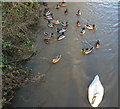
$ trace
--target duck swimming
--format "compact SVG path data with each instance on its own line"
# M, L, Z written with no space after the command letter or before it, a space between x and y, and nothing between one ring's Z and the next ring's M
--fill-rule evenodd
M49 21L51 20L48 20L48 27L53 28L54 26L54 24Z
M59 2L59 5L62 7L64 7L68 5L64 2Z
M95 48L100 48L100 41L98 40L95 45Z
M52 59L52 63L54 63L54 64L58 62L61 58L61 55L58 55L54 58L56 59Z
M58 19L57 20L53 20L52 23L56 24L56 25L60 23Z
M90 47L92 48L82 49L81 48L81 52L84 54L88 54L92 52L94 48L95 47Z
M50 38L55 36L55 34L53 33L50 34L46 32L44 32L44 36L45 34L44 39L50 39Z
M85 33L85 27L83 27L80 33L80 35L86 34Z
M62 29L58 28L55 30L59 33L62 33L66 31L68 29L64 28Z
M48 44L49 43L49 39L44 39L45 44Z
M81 25L79 19L76 24L77 27L80 27Z
M57 4L55 8L58 9L60 9L60 5Z
M86 28L90 30L92 30L96 28L96 27L93 23L93 25L86 24L88 25L85 25Z
M78 16L82 15L81 14L80 10L78 10L76 14Z
M47 20L51 20L55 17L51 16L50 16L43 17Z
M57 37L58 42L59 41L65 38L64 32L62 32L62 34Z
M45 32L44 31L44 36L45 34L44 39L50 39L50 37L51 37L49 33Z
M61 22L61 25L65 27L67 27L69 24L69 22Z
M68 12L68 10L67 8L64 12L64 14L66 14L67 16Z
M88 89L88 98L90 103L92 107L98 107L98 106L102 100L104 93L104 89L99 79L99 77L97 74L94 78L94 79L90 85Z

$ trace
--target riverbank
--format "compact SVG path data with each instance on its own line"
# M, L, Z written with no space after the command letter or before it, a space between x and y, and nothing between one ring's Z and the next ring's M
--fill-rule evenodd
M30 69L24 67L25 62L31 58L36 52L36 46L34 45L36 36L33 30L34 27L36 27L38 23L40 18L41 8L41 4L36 2L37 3L31 2L24 2L26 3L18 2L3 2L2 5L2 54L2 62L1 66L2 70L2 99L1 101L3 106L9 105L12 99L13 99L17 88L23 86L29 81L30 77L27 76L30 74Z

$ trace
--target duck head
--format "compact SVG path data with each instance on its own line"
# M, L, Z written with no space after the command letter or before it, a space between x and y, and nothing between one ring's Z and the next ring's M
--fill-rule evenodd
M94 23L93 25L93 29L97 28L96 27Z
M69 24L69 22L66 22L66 24Z
M78 13L80 13L80 10L78 10Z
M79 21L78 19L77 24L81 22Z
M85 30L85 26L84 28L83 26L82 31Z
M55 34L53 33L51 33L51 37L55 36Z

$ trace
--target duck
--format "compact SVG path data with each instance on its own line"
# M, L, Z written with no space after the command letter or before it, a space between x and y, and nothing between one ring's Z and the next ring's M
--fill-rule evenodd
M60 23L58 19L57 20L53 20L52 23L56 24L56 25Z
M44 39L50 39L51 36L50 35L48 32L44 32Z
M83 27L80 33L80 35L86 34L85 33L85 27Z
M55 34L53 33L50 34L46 32L44 32L45 37L44 35L45 38L43 39L49 39L55 36Z
M51 15L51 11L49 11L45 13L45 16Z
M81 25L79 19L76 24L77 27L80 27Z
M62 34L57 37L58 42L59 41L65 38L64 32L62 32Z
M78 16L82 15L81 14L81 11L79 9L76 14Z
M69 22L61 22L61 25L65 27L67 27L69 24Z
M60 5L57 4L55 8L58 9L60 9Z
M52 58L52 63L54 63L54 64L58 62L59 62L59 61L61 58L61 54L57 55L53 60Z
M50 9L49 8L45 8L46 13L47 12L50 12Z
M49 43L49 39L44 39L45 44L48 44Z
M51 20L55 17L51 16L45 16L44 18L47 20Z
M58 28L55 30L59 33L65 32L67 29L65 28L62 29Z
M64 12L64 14L66 14L67 16L68 12L68 10L67 8Z
M44 2L43 3L44 6L48 6L48 4Z
M100 41L98 39L95 45L95 48L100 48Z
M96 28L96 27L93 23L93 25L86 24L88 25L85 25L86 28L90 30L92 30Z
M81 49L81 51L83 54L87 54L91 53L94 49L94 47L90 47L92 48Z
M59 2L59 5L62 7L64 7L68 5L64 2Z
M94 79L90 85L88 89L88 98L91 106L94 107L98 107L98 106L101 102L103 98L104 92L104 87L102 85L98 75L97 74L94 78Z
M54 26L54 24L49 21L51 20L48 20L48 27L53 28Z

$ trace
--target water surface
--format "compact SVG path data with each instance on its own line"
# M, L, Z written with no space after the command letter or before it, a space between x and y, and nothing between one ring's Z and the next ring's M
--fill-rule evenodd
M99 106L102 107L114 107L118 106L118 47L118 4L115 2L111 3L103 2L84 2L72 3L68 2L67 6L69 13L68 15L64 15L64 10L65 12L66 7L62 7L61 9L57 10L55 8L56 3L48 3L48 6L54 14L55 18L63 21L67 21L70 23L66 33L65 32L66 38L60 41L55 41L56 37L50 41L50 45L46 45L43 41L43 32L54 32L58 37L58 35L55 31L56 27L61 27L60 25L56 25L53 29L47 27L47 23L45 19L41 18L40 27L37 32L38 36L36 40L38 48L38 54L29 61L27 65L32 68L32 73L36 74L39 72L42 74L46 74L45 80L44 82L38 81L34 82L30 82L24 87L19 89L16 96L13 101L12 106L21 107L80 107L90 107L87 96L87 91L88 87L96 74L98 74L105 90L105 94L104 95L103 100ZM82 27L87 23L94 24L97 26L96 30L86 30L86 33L81 37L79 34L81 28L77 28L76 25L77 20L80 20ZM94 46L95 42L99 39L101 44L101 48L94 50L91 54L87 55L83 55L80 50L83 48ZM51 64L51 59L55 57L57 54L61 54L62 57L59 63L55 64ZM78 9L80 9L82 14L81 16L77 17L75 14ZM40 57L47 57L43 58Z

